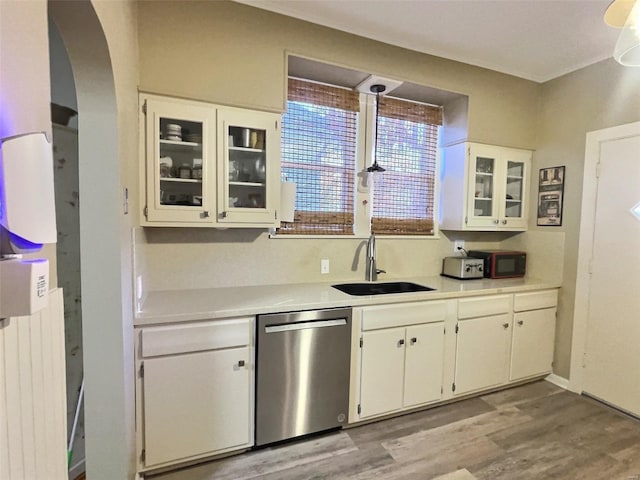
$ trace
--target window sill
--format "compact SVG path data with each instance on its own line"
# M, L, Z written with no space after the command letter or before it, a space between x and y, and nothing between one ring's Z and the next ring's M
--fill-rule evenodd
M270 231L269 238L278 240L283 239L327 239L358 240L368 240L369 235L364 236L362 235L285 235L279 235ZM431 236L409 235L380 235L376 234L376 239L412 240L438 240L442 237L438 234Z

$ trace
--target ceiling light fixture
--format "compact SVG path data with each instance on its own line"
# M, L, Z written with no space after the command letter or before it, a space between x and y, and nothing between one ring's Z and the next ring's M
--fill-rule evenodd
M622 28L615 47L613 56L618 63L625 66L640 66L640 3L636 0L614 0L605 11L604 20L606 24L613 27Z
M370 87L371 92L376 94L376 102L375 125L375 130L374 145L373 154L374 160L372 165L367 168L367 172L374 173L379 172L383 172L386 170L378 164L377 159L378 130L379 104L380 98L380 94L386 90L386 86L382 84L375 84Z

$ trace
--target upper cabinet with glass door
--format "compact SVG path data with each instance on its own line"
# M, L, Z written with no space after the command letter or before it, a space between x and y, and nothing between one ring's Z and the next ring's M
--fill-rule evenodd
M443 153L441 193L441 228L447 230L504 231L523 231L527 229L527 185L531 160L531 151L470 143L464 143L447 147Z
M226 107L204 103L142 94L141 134L144 144L143 199L144 213L141 224L145 226L271 227L278 226L276 206L279 202L280 157L278 127L280 115Z
M279 127L280 115L229 108L221 108L218 112L218 135L220 139L218 147L218 188L217 221L222 224L273 225L277 222L277 204L279 200L280 166L279 158L280 146Z
M144 132L145 158L143 164L145 168L144 208L143 225L164 224L194 225L211 223L214 215L215 199L215 133L216 110L205 104L158 97L149 95L141 97L143 113L141 117L141 133Z

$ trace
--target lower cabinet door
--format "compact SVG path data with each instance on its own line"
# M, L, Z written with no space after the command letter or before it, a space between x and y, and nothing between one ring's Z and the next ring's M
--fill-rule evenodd
M245 347L225 350L218 350L146 359L144 365L143 392L145 465L149 466L245 445L250 442L250 348Z
M363 418L396 410L402 408L403 396L404 363L405 351L405 328L392 328L363 333L363 343L361 355L360 417Z
M433 323L414 326L406 328L406 346L404 392L404 407L415 406L440 399L442 395L443 361L444 355L444 323Z
M508 374L508 355L511 333L511 314L500 314L491 316L462 320L458 322L455 375L455 395L501 385L507 382Z
M511 381L551 372L554 349L556 311L555 307L533 311L519 312L514 315L513 336L510 371L510 377Z

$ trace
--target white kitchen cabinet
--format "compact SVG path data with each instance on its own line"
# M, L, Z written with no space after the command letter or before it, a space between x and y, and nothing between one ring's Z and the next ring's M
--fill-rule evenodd
M140 223L145 226L222 227L278 227L280 162L279 115L147 94L141 94L140 99L142 111L140 119L142 166L143 217Z
M442 389L444 346L444 322L447 312L446 301L437 301L395 305L387 305L363 308L360 343L359 373L356 378L360 385L357 417L364 419L429 403L441 399Z
M405 339L405 328L396 328L368 332L364 332L362 336L361 385L360 416L364 418L400 409L403 404L405 349L404 345Z
M140 401L138 406L139 456L141 471L249 447L253 442L253 318L235 319L143 328L137 336L137 354L139 374L137 390Z
M279 125L280 115L234 109L220 109L218 113L219 144L218 159L218 176L219 180L217 218L218 222L224 224L248 224L272 226L276 224L279 205L280 173L279 159L280 145Z
M208 225L212 224L215 205L215 170L216 134L215 130L216 110L205 104L151 96L142 96L141 135L144 145L144 171L141 176L144 180L142 191L144 195L143 203L144 207L143 225Z
M445 230L502 231L523 231L527 229L528 187L532 151L472 143L460 143L444 149L442 167L441 198L442 218L440 227Z
M515 294L513 332L509 380L514 381L550 373L552 368L554 348L557 296L556 289L522 294Z
M490 388L506 384L508 380L508 361L510 351L513 295L497 295L496 296L462 299L458 301L458 320L455 331L456 335L456 349L454 382L452 389L455 395L459 395Z

